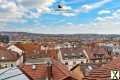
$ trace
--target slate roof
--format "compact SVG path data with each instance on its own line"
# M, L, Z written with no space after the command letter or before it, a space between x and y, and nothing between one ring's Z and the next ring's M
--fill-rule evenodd
M94 55L103 55L102 59L103 58L107 58L105 59L110 58L111 58L110 54L109 56L107 50L104 48L97 47L95 48L88 48L86 49L88 57L90 58L88 59L99 59Z
M1 69L0 72L0 80L31 80L17 67L12 67L14 68L9 68Z
M74 59L72 58L76 59L79 59L86 58L86 57L83 51L85 49L79 48L62 48L60 49L63 59L67 59L65 58L70 59Z

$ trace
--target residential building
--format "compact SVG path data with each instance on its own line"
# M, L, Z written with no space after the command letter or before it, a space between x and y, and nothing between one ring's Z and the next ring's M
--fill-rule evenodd
M0 68L4 68L16 66L17 64L16 63L19 57L16 52L11 51L6 49L7 48L0 47Z
M10 45L6 48L9 50L16 52L20 55L22 55L24 52L22 49L17 46L13 44L11 45Z
M13 51L15 51L19 53L21 56L21 53L24 58L24 60L28 58L42 58L51 57L53 59L57 60L57 50L55 49L47 49L43 50L41 49L41 45L36 43L28 43L24 44L16 44L9 47L7 48Z
M64 64L70 69L77 64L87 63L87 57L84 49L80 48L62 48L60 49L58 55L59 53L58 57L59 55L59 60Z
M88 63L95 63L96 64L101 63L105 63L109 62L112 58L109 54L107 50L104 48L98 47L94 47L96 48L87 48L86 51L88 53L86 53L88 57Z

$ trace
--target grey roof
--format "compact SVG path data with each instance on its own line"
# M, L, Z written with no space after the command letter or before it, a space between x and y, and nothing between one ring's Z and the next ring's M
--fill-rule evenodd
M35 59L26 59L26 62L24 63L29 64L47 64L48 62L52 63L50 58L37 58Z
M14 68L9 68L1 69L0 72L0 80L31 80L17 67L12 67Z

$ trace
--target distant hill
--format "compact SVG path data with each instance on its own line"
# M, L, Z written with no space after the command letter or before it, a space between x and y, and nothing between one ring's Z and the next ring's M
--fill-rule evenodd
M55 38L70 39L78 39L86 40L90 40L94 39L92 40L97 39L120 39L120 35L110 34L38 34L34 33L20 32L0 32L0 35L8 35L10 38L10 40L14 40L25 39L34 39L32 40L47 38Z

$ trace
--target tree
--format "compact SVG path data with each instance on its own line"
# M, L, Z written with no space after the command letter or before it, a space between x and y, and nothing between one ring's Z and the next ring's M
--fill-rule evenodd
M9 36L5 35L0 35L0 42L7 43L9 43Z

